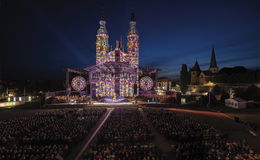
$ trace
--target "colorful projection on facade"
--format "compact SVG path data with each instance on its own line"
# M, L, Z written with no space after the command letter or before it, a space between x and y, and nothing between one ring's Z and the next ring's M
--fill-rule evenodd
M130 21L130 29L127 37L128 41L127 46L128 47L127 51L130 56L130 62L134 67L138 67L139 63L138 58L139 60L139 36L136 29L136 22L134 21Z
M133 79L134 81L133 75L132 75L129 73L122 73L120 76L120 95L123 96L128 97L132 97L134 93L134 83Z
M108 40L109 36L106 27L106 23L104 19L101 19L99 23L100 26L97 32L96 49L96 67L92 68L91 74L93 74L92 78L94 77L95 84L91 85L96 87L95 89L95 93L97 97L110 97L119 96L130 97L134 96L134 86L137 82L138 76L137 78L138 73L139 61L138 62L139 54L139 37L136 29L136 25L135 18L131 18L130 27L127 38L128 42L127 43L127 50L124 49L122 40L122 38L120 42L116 40L116 46L114 50L111 49L109 53L109 45ZM110 66L108 68L105 66Z
M139 82L139 75L141 76L154 74L158 71L155 69L145 71L145 74L143 74L144 69L139 68L139 36L136 27L136 19L134 13L132 13L130 21L130 27L128 31L126 48L124 48L122 36L120 42L116 40L116 46L113 50L109 43L109 37L108 33L106 29L106 21L102 18L99 23L100 25L97 32L96 39L96 64L82 69L79 68L75 69L68 69L66 76L66 85L68 89L70 89L69 82L69 73L72 72L77 74L86 75L88 81L87 84L87 94L89 93L90 96L98 100L103 100L106 98L110 101L114 102L121 98L118 97L125 97L123 98L138 96L140 92L139 89L142 89L142 92L152 92L153 86L154 85L153 80L149 77L143 77ZM72 83L73 89L79 91L83 90L85 88L85 81L80 78L75 78Z
M96 95L100 97L102 97L106 96L111 97L115 96L115 78L111 73L109 74L102 73L99 78L98 82L96 84Z
M107 60L107 54L109 49L109 45L108 41L109 37L107 32L105 24L107 23L103 20L101 20L100 23L100 28L99 28L97 33L96 48L96 64L98 64L105 63Z
M134 85L136 81L136 74L134 70L128 71L124 69L120 69L118 68L120 64L116 63L115 63L109 67L109 71L107 70L102 70L101 72L97 72L92 76L92 80L97 82L95 83L96 87L96 96L99 97L118 97L116 96L130 97L134 96ZM102 67L99 68L103 69Z

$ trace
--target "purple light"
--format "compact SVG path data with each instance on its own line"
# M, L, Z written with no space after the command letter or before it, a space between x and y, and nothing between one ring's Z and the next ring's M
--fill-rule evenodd
M115 98L110 97L106 97L102 99L107 103L115 103L124 101L126 99L123 97L119 96Z

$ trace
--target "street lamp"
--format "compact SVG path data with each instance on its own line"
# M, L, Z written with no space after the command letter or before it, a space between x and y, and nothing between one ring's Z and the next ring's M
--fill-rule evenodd
M209 107L211 101L210 94L212 90L212 87L209 87L209 90L208 95L209 99L208 102L207 107Z

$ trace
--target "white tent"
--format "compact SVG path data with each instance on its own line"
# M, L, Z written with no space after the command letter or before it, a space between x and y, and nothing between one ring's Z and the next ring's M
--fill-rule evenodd
M225 99L225 106L230 107L237 109L240 109L247 108L247 103L249 103L245 100L238 98L228 98L230 99Z

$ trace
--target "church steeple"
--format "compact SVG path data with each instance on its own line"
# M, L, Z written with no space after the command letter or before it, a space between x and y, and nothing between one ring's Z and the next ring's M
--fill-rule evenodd
M216 60L215 51L214 47L213 46L212 50L210 64L209 70L213 73L214 73L218 72L218 68Z
M198 62L196 58L196 61L194 65L190 70L191 74L190 80L191 84L199 84L199 76L201 72L201 70Z
M100 26L97 33L100 34L107 34L106 26L106 22L104 18L104 15L101 15L100 20L99 22Z
M138 33L136 29L136 18L135 13L136 12L132 11L129 24L130 24L130 27L128 35L129 34L137 34L138 36Z
M198 62L196 58L196 61L194 65L191 69L191 71L195 71L200 72L201 70Z
M127 52L129 56L131 65L137 68L139 64L139 36L136 27L136 17L134 12L132 11L129 24L130 24L130 27L127 38L128 42L127 43Z
M130 21L136 22L136 18L135 13L136 12L132 11Z
M108 37L109 39L108 33L106 29L106 22L103 15L102 15L99 22L100 25L98 30L97 33L96 38L97 36L96 43L96 64L98 64L106 62L106 56L107 58L106 54L108 53L109 48Z

